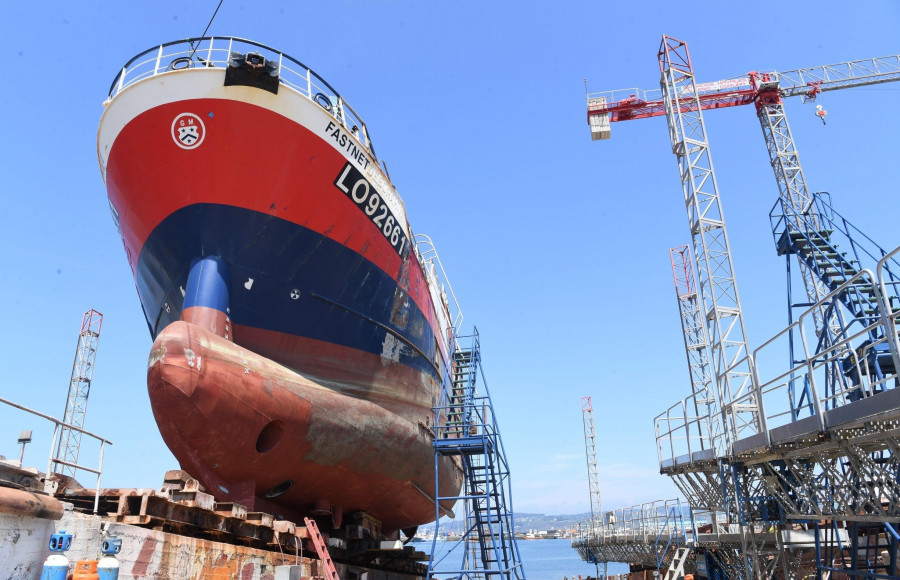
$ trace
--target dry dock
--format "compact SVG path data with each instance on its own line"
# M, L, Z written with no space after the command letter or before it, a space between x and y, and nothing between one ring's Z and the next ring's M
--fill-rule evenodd
M282 577L327 577L305 526L260 513L248 513L239 505L217 503L182 471L169 472L161 490L147 489L86 490L64 479L55 494L44 493L45 477L34 469L22 469L16 462L0 461L0 580L36 580L41 576L42 563L50 555L49 544L51 535L63 530L73 536L71 549L64 553L70 562L99 559L102 540L114 537L122 541L122 550L117 556L120 566L119 579L212 579L273 580ZM383 541L367 532L364 521L354 528L358 539L326 539L340 578L351 580L407 580L424 575L426 567L418 561L425 555L395 541ZM92 514L95 502L99 509Z

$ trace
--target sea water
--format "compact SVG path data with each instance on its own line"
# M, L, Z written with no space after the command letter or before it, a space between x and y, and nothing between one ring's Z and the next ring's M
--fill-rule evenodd
M541 539L539 540L518 540L517 544L524 569L526 580L562 580L565 576L568 580L577 579L580 574L584 578L597 576L597 567L584 561L571 545L570 539ZM629 572L627 564L610 563L607 567L607 574L621 574ZM452 561L454 566L458 566L462 559L461 545L442 564L447 567ZM445 554L450 546L457 544L456 542L437 542L437 553L439 557ZM431 541L415 543L416 549L429 553L431 549ZM603 575L603 564L599 568L599 573ZM440 564L436 569L441 570Z

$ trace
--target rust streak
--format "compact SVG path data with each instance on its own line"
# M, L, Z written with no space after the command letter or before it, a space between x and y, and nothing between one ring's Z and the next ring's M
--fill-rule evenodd
M145 540L135 561L132 571L132 575L136 578L147 575L148 570L151 563L153 554L156 548L158 542L156 538L150 537Z
M252 580L254 568L254 564L248 562L242 567L241 574L241 580Z

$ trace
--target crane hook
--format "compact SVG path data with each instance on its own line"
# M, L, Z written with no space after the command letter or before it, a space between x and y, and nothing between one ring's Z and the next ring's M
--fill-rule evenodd
M816 105L816 110L815 115L821 119L824 126L826 122L825 118L827 114L827 111L823 109L824 108L820 105Z

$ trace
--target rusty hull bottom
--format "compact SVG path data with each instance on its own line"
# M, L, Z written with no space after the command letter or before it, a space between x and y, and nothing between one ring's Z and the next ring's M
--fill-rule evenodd
M434 455L430 430L368 401L338 393L191 323L180 321L170 324L155 340L149 361L148 386L154 414L162 436L183 468L197 478L218 501L243 504L251 511L264 511L296 521L309 514L332 514L336 526L343 515L363 510L380 520L386 533L434 521ZM455 496L462 482L462 474L452 458L440 458L441 496Z

